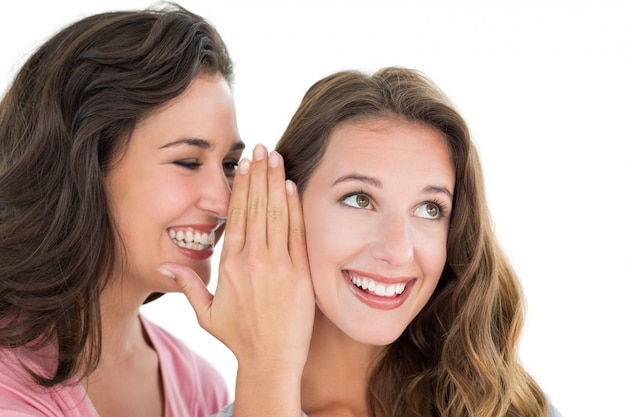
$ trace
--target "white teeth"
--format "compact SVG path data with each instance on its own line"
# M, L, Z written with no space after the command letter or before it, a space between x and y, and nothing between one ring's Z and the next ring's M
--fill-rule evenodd
M396 290L395 285L391 285L387 287L384 295L387 297L390 297L395 295L396 294Z
M373 293L379 296L390 297L394 297L403 293L406 287L406 283L388 284L384 284L376 281L370 278L360 277L355 276L350 273L350 277L354 285L362 289Z
M187 249L198 250L205 250L211 246L214 242L214 234L204 233L197 231L195 233L190 230L184 232L179 230L178 232L170 229L169 234L170 238L179 246Z
M376 295L383 296L384 296L386 292L386 287L381 284L377 284L374 291Z

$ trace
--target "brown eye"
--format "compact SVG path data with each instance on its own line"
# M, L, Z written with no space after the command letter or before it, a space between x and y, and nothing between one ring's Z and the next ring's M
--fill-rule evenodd
M440 208L437 204L433 203L425 203L418 207L416 211L416 215L423 218L430 219L438 219L441 215Z
M432 217L437 217L439 213L439 210L437 206L433 204L428 204L426 207L426 212Z
M234 177L237 170L238 164L238 162L224 162L223 165L224 172L226 176L230 179Z
M369 198L365 195L364 194L360 194L356 196L356 202L359 206L364 208L369 206L370 202Z
M349 195L342 199L342 202L350 207L359 208L371 209L371 201L368 195L361 193Z

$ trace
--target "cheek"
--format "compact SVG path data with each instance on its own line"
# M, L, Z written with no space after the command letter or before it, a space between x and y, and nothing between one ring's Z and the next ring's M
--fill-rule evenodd
M420 264L423 271L427 276L439 278L443 270L447 257L447 231L445 232L434 233L419 240L423 241L417 247L416 253Z
M347 254L350 250L350 239L347 238L345 227L330 211L318 206L314 208L310 207L305 208L304 215L304 219L306 231L307 250L313 283L316 291L325 289L328 287L323 281L335 276Z
M365 229L368 224L359 221L357 216L351 216L339 209L322 205L313 207L309 206L304 208L304 219L306 231L307 248L310 258L315 257L321 260L326 259L337 259L343 254L350 252L358 242L362 242L364 237L368 233Z
M161 175L163 176L153 178L151 182L145 185L141 191L143 195L140 199L147 207L157 215L176 211L177 207L187 205L194 192L194 187L191 181L187 181L183 178L179 178L173 175Z
M189 206L189 200L192 190L188 183L170 175L154 175L150 178L145 178L137 183L123 195L119 195L118 208L115 217L123 232L127 243L134 241L140 242L144 239L158 239L163 232L163 228L171 225Z
M332 252L333 235L332 230L328 228L328 223L323 218L318 211L312 210L307 211L314 214L307 215L305 211L304 219L306 234L307 253L309 258L309 262L312 269L320 265L322 260L327 259L326 255Z

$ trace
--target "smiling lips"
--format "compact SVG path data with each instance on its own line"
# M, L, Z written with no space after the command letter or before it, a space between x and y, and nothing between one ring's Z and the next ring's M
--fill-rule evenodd
M415 284L417 278L406 278L401 281L391 282L383 282L383 279L377 280L371 277L365 277L352 271L343 270L344 276L349 285L352 294L358 299L370 307L380 310L391 310L400 307L406 300L410 293L409 289Z
M374 279L356 276L352 273L349 273L350 278L354 285L361 289L378 296L389 297L394 297L403 293L406 287L406 282L391 284L387 284L375 281Z
M215 234L213 231L209 233L189 228L182 229L169 229L169 235L175 244L182 248L195 251L205 251L212 248L215 243Z

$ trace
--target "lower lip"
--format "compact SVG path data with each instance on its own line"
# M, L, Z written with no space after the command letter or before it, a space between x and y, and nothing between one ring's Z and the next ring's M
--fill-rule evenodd
M392 297L379 296L375 294L361 290L354 285L349 275L346 271L343 271L343 275L349 289L356 298L371 308L382 310L391 310L400 307L407 299L411 289L416 280L412 280L407 283L405 289L402 294Z
M213 248L209 248L204 250L193 250L185 248L179 246L174 243L177 249L185 256L194 260L207 260L212 256L214 252Z

